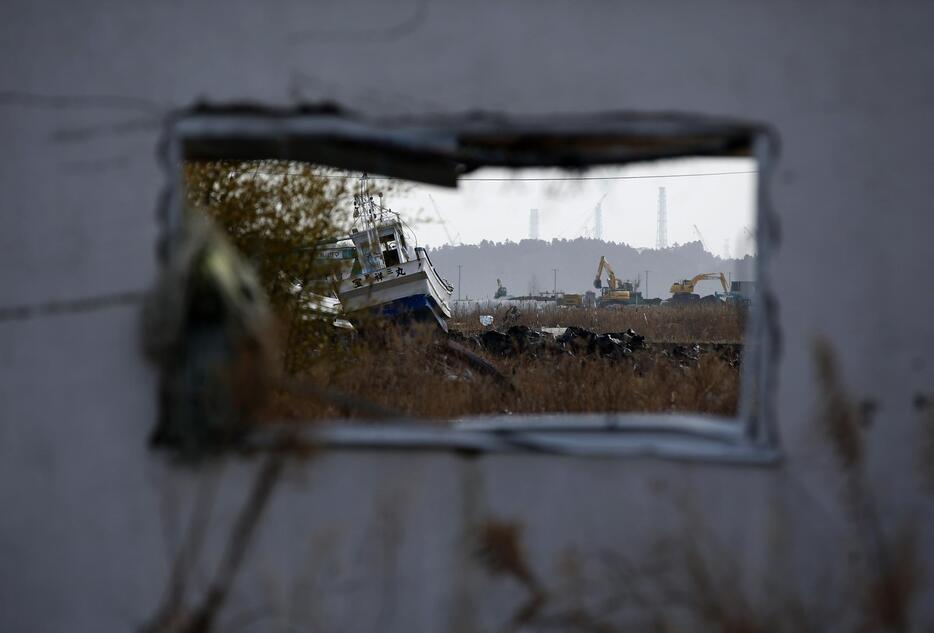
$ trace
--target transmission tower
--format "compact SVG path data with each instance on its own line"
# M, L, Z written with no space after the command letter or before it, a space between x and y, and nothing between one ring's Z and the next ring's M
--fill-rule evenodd
M530 209L529 236L531 240L539 240L539 209Z
M603 228L602 219L602 202L606 195L605 193L604 195L596 205L594 213L595 215L594 238L598 240L602 240L602 232Z
M665 187L659 187L658 204L656 247L659 250L668 248L667 221L666 196L666 191Z

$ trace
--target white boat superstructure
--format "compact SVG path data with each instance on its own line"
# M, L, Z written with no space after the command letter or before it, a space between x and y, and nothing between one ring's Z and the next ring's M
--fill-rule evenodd
M368 310L386 316L406 318L434 318L443 329L451 316L450 302L454 287L437 273L424 248L410 246L407 240L405 227L398 215L383 205L381 193L377 202L368 192L365 174L354 197L354 217L357 223L350 236L357 253L351 272L338 282L338 296L345 312L350 313Z

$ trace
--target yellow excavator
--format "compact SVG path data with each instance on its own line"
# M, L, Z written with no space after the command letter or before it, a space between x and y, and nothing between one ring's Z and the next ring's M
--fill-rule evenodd
M674 303L684 303L693 302L699 300L699 295L694 293L695 286L699 281L719 279L725 293L729 292L727 281L723 273L702 273L695 276L691 280L686 279L674 282L671 286L669 291L672 295L671 301Z
M613 305L622 305L630 303L630 291L622 289L623 285L619 283L614 271L606 260L605 256L601 256L594 281L594 287L601 290L601 296L597 298L597 306L601 307ZM607 286L603 286L602 277L604 270L608 275Z

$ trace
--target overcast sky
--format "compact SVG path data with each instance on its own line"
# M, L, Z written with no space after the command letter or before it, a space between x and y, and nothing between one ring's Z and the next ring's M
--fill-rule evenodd
M697 158L672 160L621 167L593 168L582 175L587 178L610 177L614 179L588 180L503 181L469 180L476 178L574 178L583 174L553 169L508 170L488 168L472 173L461 180L457 190L416 184L406 194L396 194L387 201L388 206L403 213L414 225L420 245L438 247L449 241L429 196L433 199L455 243L477 243L485 239L495 241L528 239L530 209L539 208L539 237L546 240L594 235L594 207L603 196L603 239L633 246L655 248L659 186L666 187L669 245L697 240L693 225L697 225L709 250L717 255L724 255L725 239L733 257L754 253L754 246L743 228L754 229L754 202L756 173L745 173L686 177L682 174L713 174L725 172L755 172L755 162L751 159L719 158Z

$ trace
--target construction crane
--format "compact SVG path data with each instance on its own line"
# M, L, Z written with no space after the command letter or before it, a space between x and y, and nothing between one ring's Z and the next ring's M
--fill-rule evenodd
M695 223L693 226L694 231L702 245L703 249L708 252L712 252L707 246L705 241L699 229Z
M699 295L693 293L695 286L699 281L708 280L719 279L723 288L724 293L728 293L729 289L725 275L722 273L702 273L695 276L691 280L686 279L674 282L668 291L672 293L672 302L692 302L699 299Z
M602 234L602 211L601 204L608 194L604 194L597 202L594 207L594 211L588 215L584 223L580 227L579 232L581 236L593 236L594 238L601 239L603 235L597 235L597 230L599 227ZM557 233L557 237L566 237L573 224L569 223L562 230ZM594 226L591 230L590 223L592 217L594 220ZM600 215L600 221L598 222L598 215Z
M431 202L436 214L443 229L447 237L449 245L456 246L455 239L459 240L459 233L457 238L452 238L451 234L444 219L443 218L437 205L431 194L428 194L428 197Z
M747 242L752 244L752 248L753 254L755 254L756 248L756 238L752 230L749 227L745 226L743 228L745 233L747 237Z
M629 304L630 300L630 291L633 287L631 283L626 282L630 289L623 290L623 284L620 284L613 269L608 263L605 256L601 256L593 283L595 288L600 289L601 295L597 300L598 307L613 305ZM605 270L608 277L607 286L603 286L602 277Z

